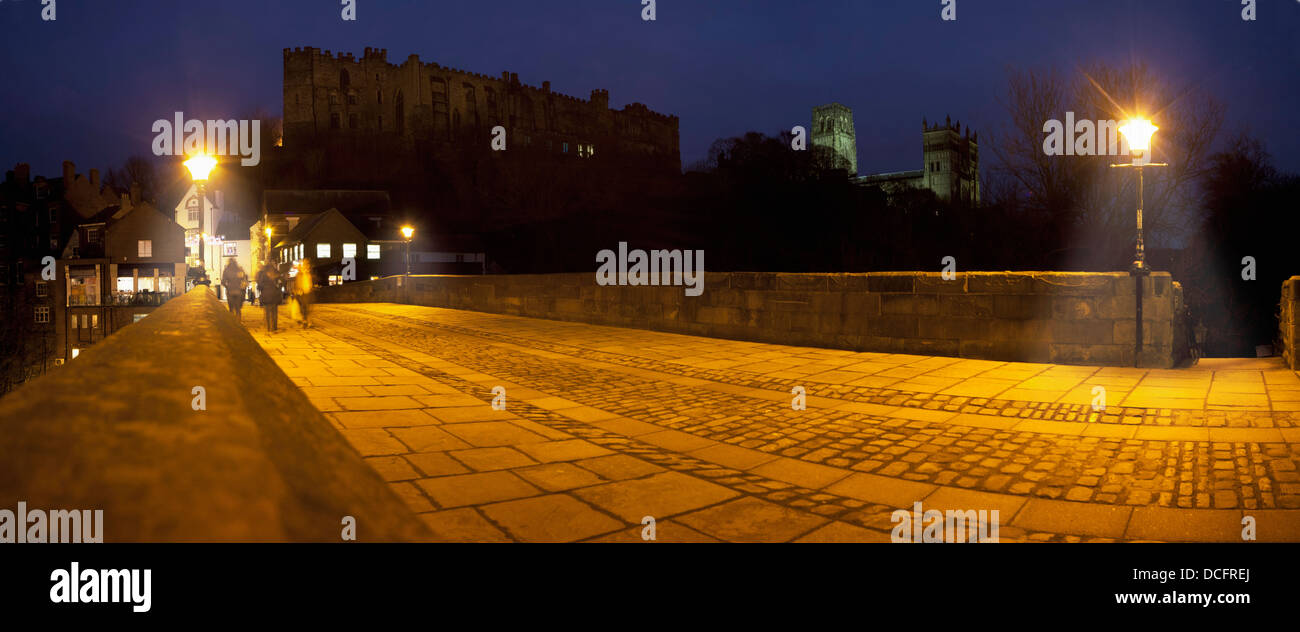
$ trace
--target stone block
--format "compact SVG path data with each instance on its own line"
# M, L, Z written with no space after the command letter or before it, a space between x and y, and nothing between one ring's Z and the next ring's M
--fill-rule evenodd
M917 336L918 320L912 315L882 315L868 321L868 331L869 335L893 338L911 338Z
M1082 273L1042 272L1032 274L1031 291L1036 294L1086 296L1104 296L1113 294L1113 278L1112 274Z
M868 288L871 293L910 293L914 291L914 281L916 273L881 272L868 274Z
M988 319L970 318L947 318L943 317L931 318L923 317L918 320L918 337L925 339L982 340L988 340L992 321Z
M967 318L985 318L994 316L994 297L987 295L950 295L944 294L938 296L940 315L945 316Z
M1112 321L1096 320L1053 320L1050 326L1050 341L1057 343L1072 343L1092 345L1101 345L1113 343L1114 325Z
M914 289L916 293L939 294L963 294L967 292L966 273L955 273L953 280L945 280L941 273L922 273L914 278Z
M881 296L881 313L887 315L939 315L939 305L938 296L930 294L886 294Z
M1037 295L997 295L993 296L993 316L998 319L1013 320L1046 319L1053 317L1052 297Z
M971 294L993 294L997 295L1014 294L1027 294L1032 292L1032 278L1026 273L975 272L967 273L967 292Z

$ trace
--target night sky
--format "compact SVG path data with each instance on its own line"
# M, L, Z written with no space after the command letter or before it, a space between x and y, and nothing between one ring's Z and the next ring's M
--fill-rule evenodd
M40 21L41 0L0 0L0 46L5 64L0 72L0 168L30 161L34 173L57 177L61 160L74 159L80 171L119 166L128 155L150 153L151 122L179 110L194 118L244 118L259 110L281 115L282 48L306 45L361 55L366 46L389 49L389 61L400 62L414 52L424 61L494 75L508 69L532 86L550 79L555 90L586 99L593 88L607 88L614 108L636 101L680 117L683 166L703 158L713 140L754 130L771 133L809 122L812 105L838 100L855 110L861 173L920 169L919 120L952 117L987 134L1005 124L1002 104L1007 68L1055 67L1066 72L1091 61L1145 61L1174 84L1202 86L1228 105L1224 136L1243 130L1262 138L1279 168L1300 173L1300 141L1295 120L1300 93L1300 3L1290 0L1260 0L1258 21L1241 21L1239 0L958 0L958 21L940 21L940 0L658 0L657 22L642 22L640 0L358 0L358 22L341 21L339 0L217 0L202 3L167 0L58 0L56 22Z

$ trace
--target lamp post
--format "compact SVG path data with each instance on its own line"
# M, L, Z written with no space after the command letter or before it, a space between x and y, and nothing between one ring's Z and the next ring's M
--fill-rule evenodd
M409 256L410 252L410 246L414 231L414 228L408 225L405 225L400 229L405 241L405 266L406 268L405 275L409 277L410 273L410 260Z
M271 254L271 243L273 231L272 226L267 226L264 230L266 237L266 241L263 259L263 265L270 262Z
M1129 146L1132 157L1132 163L1111 165L1112 168L1134 168L1137 174L1136 238L1135 255L1130 271L1135 283L1135 342L1134 367L1139 367L1143 343L1144 334L1143 319L1143 287L1145 278L1151 273L1145 263L1143 217L1144 180L1143 175L1144 167L1165 167L1168 163L1150 163L1151 137L1159 128L1144 118L1132 118L1118 129Z
M206 265L205 250L206 246L205 225L205 198L206 186L210 173L217 163L216 158L200 153L188 159L183 163L190 172L198 194L200 203L199 214L199 230L200 234L199 249L200 266L206 273Z

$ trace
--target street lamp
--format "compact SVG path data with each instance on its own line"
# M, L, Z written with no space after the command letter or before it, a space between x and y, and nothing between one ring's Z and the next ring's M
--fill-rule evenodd
M410 260L409 256L410 252L410 245L414 232L414 228L409 225L405 225L400 229L405 241L405 254L406 274L409 278L410 270Z
M1143 224L1143 208L1144 188L1143 167L1165 167L1168 163L1150 163L1151 138L1159 128L1146 119L1141 117L1128 120L1118 129L1129 146L1132 157L1132 163L1111 165L1114 168L1135 167L1137 178L1136 236L1135 256L1130 272L1135 282L1136 314L1134 367L1139 366L1143 342L1143 284L1150 271L1145 264Z
M200 153L188 159L183 163L190 172L200 200L199 217L200 244L199 242L200 267L206 271L205 254L205 246L203 235L205 229L204 222L205 211L204 207L206 186L210 173L217 163L216 158Z

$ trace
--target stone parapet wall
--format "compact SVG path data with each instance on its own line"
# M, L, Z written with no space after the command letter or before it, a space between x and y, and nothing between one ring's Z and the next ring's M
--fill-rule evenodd
M401 276L320 289L322 302L396 302L774 343L867 351L951 356L995 360L1132 366L1136 331L1134 278L1127 273L993 272L957 273L953 280L944 280L938 272L897 272L843 274L731 273L706 273L703 296L687 297L682 286L599 286L593 273L536 275L470 276L414 276L404 288ZM1181 310L1181 288L1164 272L1153 272L1144 282L1144 341L1142 366L1172 367L1180 350L1176 348L1175 321Z
M1300 302L1300 276L1293 276L1283 282L1279 307L1279 341L1284 362L1291 370L1296 370L1299 366L1296 352L1297 336L1297 302Z
M81 352L74 360L0 398L0 508L13 510L19 501L41 510L102 510L104 542L342 541L344 515L355 517L358 541L418 541L432 538L420 521L207 288L200 286Z

